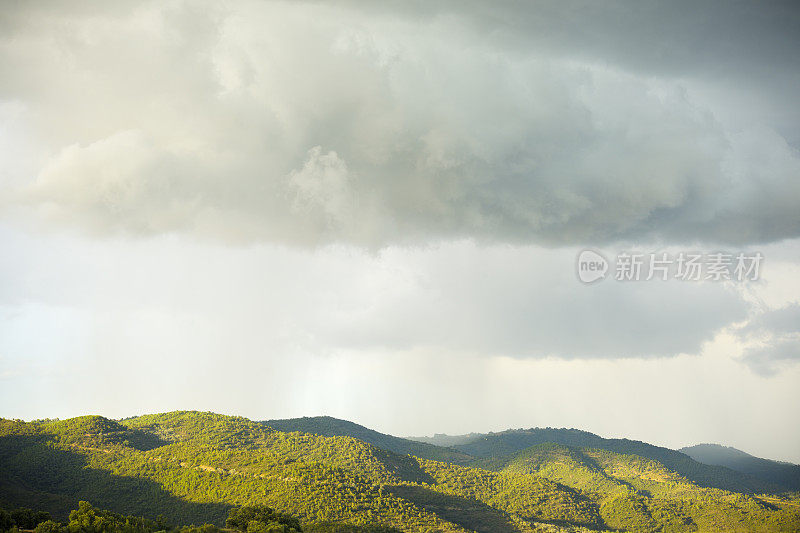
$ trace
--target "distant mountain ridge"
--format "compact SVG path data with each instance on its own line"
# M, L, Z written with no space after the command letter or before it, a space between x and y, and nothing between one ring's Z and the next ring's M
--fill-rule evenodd
M783 469L768 465L730 464L701 461L679 450L675 450L629 439L607 439L590 432L573 428L546 428L512 429L500 432L474 433L463 435L436 434L432 437L412 437L402 438L377 432L355 423L326 416L318 416L265 421L261 422L280 431L297 431L325 436L349 436L396 453L412 455L423 458L474 466L483 466L486 458L508 456L530 447L548 443L574 447L601 449L617 453L636 455L657 461L700 486L754 494L798 490L798 479L791 465L784 465Z
M738 449L717 444L709 444L705 443L683 448L679 450L699 462L705 464L725 467L766 481L782 485L791 490L800 490L800 465L756 457Z
M702 463L679 451L629 439L607 439L583 430L560 428L531 428L510 430L494 433L474 434L463 443L452 445L454 449L478 458L488 458L505 456L533 446L549 443L575 447L602 449L617 453L637 455L660 462L668 468L705 487L714 487L739 492L756 493L777 492L794 489L784 484L776 481L755 476L723 466ZM453 436L441 435L426 439L428 443L453 442Z
M403 437L409 440L417 441L439 446L449 446L449 447L466 444L483 436L483 434L477 433L471 433L463 435L450 435L437 433L430 437L425 436L419 437Z
M406 455L412 455L422 458L464 464L468 463L475 458L448 446L435 445L403 438L381 433L352 422L327 416L316 416L286 419L267 420L260 422L278 431L289 432L297 431L329 437L338 436L346 436L356 438L380 448L396 453Z

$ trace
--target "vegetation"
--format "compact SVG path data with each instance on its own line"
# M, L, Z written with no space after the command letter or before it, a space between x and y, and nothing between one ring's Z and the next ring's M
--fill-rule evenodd
M461 464L466 464L475 458L448 446L438 446L415 441L381 433L351 422L326 416L263 421L264 424L279 431L288 432L300 432L324 436L349 436L373 445L379 448L403 455L411 455L422 458Z
M50 514L42 511L37 511L27 508L19 508L9 511L0 508L0 531L5 531L9 530L13 527L20 529L34 529L37 525L50 519Z
M718 489L701 487L656 461L635 455L615 453L607 450L570 447L544 443L501 458L485 459L481 463L484 468L500 472L526 475L535 474L569 487L597 504L604 526L615 529L642 531L689 531L702 530L750 531L791 530L797 527L800 513L795 503L785 498L776 498L772 501L746 494L729 492Z
M683 448L679 451L686 454L696 461L705 464L725 467L738 472L752 476L768 483L776 485L790 491L800 491L800 465L797 465L755 457L732 447L727 447L714 444L701 444L695 446Z
M621 454L636 455L657 461L669 469L680 474L699 486L753 494L768 492L779 492L793 489L775 482L769 482L720 466L703 464L678 451L652 445L643 442L625 439L605 439L589 432L573 429L534 428L503 431L498 433L474 434L463 443L452 445L455 449L480 459L506 456L532 446L548 443L553 443L568 446L603 449ZM428 442L452 442L452 438L445 436L438 436Z
M278 512L267 506L261 505L249 506L233 509L230 511L226 521L226 527L232 529L243 531L250 533L258 533L270 531L285 533L299 533L303 531L297 518L287 514Z
M93 507L89 502L80 501L77 509L70 512L68 522L64 524L51 520L49 513L23 508L8 512L0 509L0 533L14 529L33 529L35 533L152 533L156 532L193 533L220 533L220 529L212 524L171 527L162 516L152 520L137 516L127 516ZM226 521L226 526L231 529L253 533L269 532L274 533L303 533L298 519L289 515L277 512L266 506L232 508Z
M642 531L694 531L699 530L800 531L800 501L781 495L761 496L700 486L687 476L645 456L599 448L540 445L499 457L486 457L472 467L392 452L349 436L325 436L276 430L267 424L210 413L176 412L114 421L96 417L30 422L0 419L0 506L23 506L48 511L54 520L38 522L39 533L61 531L59 520L70 530L74 501L89 501L114 512L78 507L79 522L100 532L110 522L113 530L152 531L169 529L166 523L205 525L179 528L184 533L213 533L222 526L250 533L266 531L351 533L430 532L505 532L619 530Z

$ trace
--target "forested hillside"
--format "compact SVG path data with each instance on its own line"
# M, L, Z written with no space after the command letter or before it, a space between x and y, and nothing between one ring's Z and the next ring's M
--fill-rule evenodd
M296 432L280 432L263 423L210 413L176 412L115 421L92 416L61 421L53 420L30 422L0 420L0 507L28 507L48 512L61 521L80 499L117 513L154 519L161 514L174 524L222 524L233 506L266 506L295 517L310 531L346 525L351 528L394 527L407 532L501 532L619 530L656 531L736 530L749 531L797 531L800 527L800 509L797 501L702 488L656 461L638 456L554 446L531 449L505 458L484 459L479 468L398 454L348 436L328 437Z
M638 441L625 439L606 439L592 433L575 429L533 428L503 431L496 433L475 435L465 443L453 445L453 448L478 458L502 457L535 445L552 443L570 446L603 449L622 454L632 454L658 461L669 469L675 471L699 486L748 493L779 492L793 489L776 481L767 481L725 467L700 463L682 452ZM439 439L431 439L446 441L448 436L443 436Z
M438 433L431 437L424 436L418 437L406 437L406 439L430 444L443 447L451 447L462 444L466 444L484 436L484 434L476 433L471 433L463 435L450 435Z
M667 468L659 462L636 455L615 453L608 450L570 447L556 444L540 444L500 458L484 459L477 464L489 470L522 474L536 474L557 482L588 496L599 505L599 512L606 526L621 530L656 530L660 527L672 531L693 527L706 531L719 530L729 531L748 530L756 525L747 525L753 515L760 516L759 527L768 528L774 519L761 511L774 500L767 498L754 498L743 494L699 487L683 476Z
M474 457L447 446L439 446L383 434L352 422L325 416L263 421L264 424L279 431L290 432L297 431L324 436L349 436L374 445L380 448L404 455L408 454L423 458L463 464L469 463Z
M710 465L722 466L760 479L767 482L780 485L789 490L800 491L800 465L792 464L755 457L740 450L715 444L701 444L696 446L686 447L679 450L699 462Z

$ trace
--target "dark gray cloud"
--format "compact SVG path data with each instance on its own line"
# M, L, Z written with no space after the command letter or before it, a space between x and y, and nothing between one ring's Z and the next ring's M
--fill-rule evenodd
M457 16L470 21L479 39L521 54L540 49L558 56L569 56L590 62L616 65L627 71L653 76L704 80L721 84L721 90L746 100L766 115L795 148L800 147L800 112L791 103L800 83L800 57L797 53L800 30L800 10L794 1L771 1L758 4L744 0L678 1L671 2L614 0L600 3L589 0L573 0L568 2L498 2L487 4L479 1L461 2L399 2L387 4L407 16L424 13L420 18L435 16ZM738 113L748 114L748 110L739 108ZM355 7L358 2L344 2ZM386 9L387 3L382 3L380 9Z
M203 3L124 3L94 11L89 3L71 7L16 3L0 19L5 36L0 42L0 116L11 144L4 150L3 210L61 225L76 225L95 233L186 233L230 242L267 241L306 245L343 242L373 247L467 237L487 242L564 244L650 239L750 244L800 235L800 160L796 148L798 119L793 99L798 83L798 10L786 4L710 3L519 3L382 4L273 2L241 4L234 9Z

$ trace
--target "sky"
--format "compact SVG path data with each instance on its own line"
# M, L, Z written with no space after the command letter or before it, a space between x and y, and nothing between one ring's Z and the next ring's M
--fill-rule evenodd
M327 414L399 436L495 431L526 427L571 427L673 447L716 441L763 457L800 462L800 185L800 6L791 2L571 2L562 2L102 2L11 2L0 13L0 315L0 416L27 419L99 414L115 418L180 409L209 410L258 420ZM745 279L659 279L617 280L621 254L700 254L704 262L718 252L764 258L757 273ZM609 261L607 277L585 284L578 274L578 255L588 248Z

